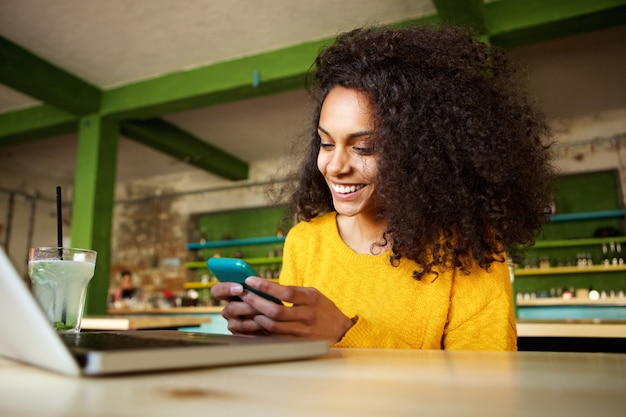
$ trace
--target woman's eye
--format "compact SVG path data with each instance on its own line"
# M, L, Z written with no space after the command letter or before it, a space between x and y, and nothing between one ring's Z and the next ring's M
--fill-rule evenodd
M370 155L374 153L375 152L375 148L373 147L354 147L353 149L358 153L364 155Z
M330 143L321 143L320 146L323 149L327 149L325 150L331 149L334 145Z

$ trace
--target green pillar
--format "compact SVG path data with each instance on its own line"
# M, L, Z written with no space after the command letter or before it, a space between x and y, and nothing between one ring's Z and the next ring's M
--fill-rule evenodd
M99 315L106 314L110 272L111 244L112 226L119 132L118 123L96 115L84 117L80 121L73 199L71 238L73 247L88 248L98 251L95 273L88 287L85 311L85 315Z

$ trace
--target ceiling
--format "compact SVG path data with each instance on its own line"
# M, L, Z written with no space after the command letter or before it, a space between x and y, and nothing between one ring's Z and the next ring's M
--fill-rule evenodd
M605 56L598 44L615 43L624 38L626 0L602 1L600 6L569 6L567 0L530 1L546 13L528 12L527 0L503 0L486 2L477 19L476 1L470 0L237 0L114 0L86 2L82 0L0 0L0 36L53 67L102 92L105 102L109 92L126 91L135 86L165 85L169 75L182 78L250 57L263 57L271 51L289 51L294 47L332 38L339 32L358 26L413 21L437 16L460 22L468 19L481 23L492 39L530 59L552 60L554 44L563 50L584 46L597 55L592 63L587 56L569 64L576 66L572 76L586 77L598 62L612 61L610 48ZM291 137L300 133L306 124L309 105L304 90L287 77L275 83L281 86L264 94L237 93L238 100L213 94L197 100L190 93L151 115L181 129L195 139L220 149L250 164L282 155ZM47 89L36 90L42 97L32 96L28 82L30 75L28 64L16 83L8 80L1 71L10 72L0 65L0 170L45 177L67 185L73 184L77 137L75 131L34 139L28 134L3 134L1 123L11 124L13 114L25 114L58 102L46 100ZM181 160L175 152L170 155L122 135L119 146L117 180L124 181L200 169ZM606 105L607 97L592 97L583 104L578 100L558 100L568 85L554 81L554 68L544 67L544 78L536 82L537 92L553 107L560 116L587 111L593 100ZM266 70L250 75L250 84L263 84ZM611 73L618 81L624 74L618 65ZM58 103L70 105L67 95L75 92L70 90ZM614 100L624 102L624 94L616 92ZM150 89L141 91L149 97Z

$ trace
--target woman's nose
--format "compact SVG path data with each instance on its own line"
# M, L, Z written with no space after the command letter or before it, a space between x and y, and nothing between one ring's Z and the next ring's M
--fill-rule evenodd
M348 151L339 147L336 147L333 153L332 157L327 166L327 172L332 175L336 175L347 172L349 169L349 156Z

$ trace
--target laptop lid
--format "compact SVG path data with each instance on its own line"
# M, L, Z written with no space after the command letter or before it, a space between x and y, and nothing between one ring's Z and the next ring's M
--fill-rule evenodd
M0 248L0 296L2 300L0 304L0 355L62 373L74 375L80 374L80 369L75 359L62 342L35 300L26 284L20 277L2 248Z
M15 360L57 372L72 375L98 375L199 367L233 365L237 364L302 359L325 354L330 346L327 341L310 341L268 337L253 337L184 332L175 330L163 331L139 331L80 333L75 335L59 335L50 324L25 283L19 276L4 251L0 248L0 330L0 355Z

